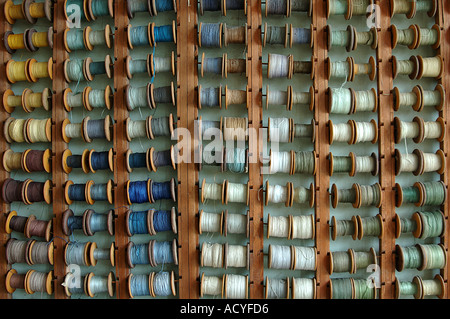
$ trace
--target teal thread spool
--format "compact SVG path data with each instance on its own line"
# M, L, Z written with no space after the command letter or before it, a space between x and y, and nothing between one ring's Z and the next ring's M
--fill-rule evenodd
M382 238L384 232L383 229L383 223L382 218L380 214L375 215L377 216L365 217L357 216L358 226L358 238L361 239L365 236L370 236L374 237L375 236L379 238Z
M64 11L66 19L67 20L73 15L78 15L79 12L81 15L81 19L89 21L90 19L91 18L87 16L87 4L88 0L66 0L65 2L65 6Z
M133 27L130 23L128 26L127 31L127 35L128 45L130 49L132 49L136 46L148 46L152 44L151 37L150 29L151 27L151 23L147 24L149 25L137 26Z
M127 57L125 65L126 71L126 72L128 79L132 79L133 75L138 74L146 73L150 76L149 60L149 56L148 54L147 59L134 59L130 56Z
M82 80L86 80L83 71L83 63L84 61L80 59L66 59L64 62L64 72L65 78L68 83L73 82L77 82Z
M380 207L381 205L382 198L381 197L381 187L379 183L376 183L372 185L359 185L359 203L358 208L361 206L371 206Z
M396 244L396 251L395 249L396 259L396 270L401 272L405 269L416 269L420 270L423 266L424 262L424 255L422 250L418 245L412 246L408 246L404 247Z
M353 207L357 207L358 203L359 194L359 190L358 185L354 183L350 189L338 189L337 185L333 183L330 194L333 208L337 207L338 203L351 203Z
M275 44L284 45L284 47L287 47L288 41L288 25L286 22L285 26L275 26L269 25L265 22L264 26L263 47L267 44Z
M374 279L354 279L354 286L355 294L354 299L375 299L376 297L376 291Z
M84 33L83 29L74 28L72 29L67 28L64 32L64 42L66 51L70 53L71 52L77 50L81 50L85 49L84 38Z
M353 255L353 251L350 249L346 251L335 251L330 253L330 274L336 273L340 273L344 272L353 273L354 265Z
M409 204L413 204L417 206L421 206L421 204L423 201L424 194L419 182L417 182L412 186L402 188L398 183L395 184L396 198L396 207L401 207L404 203Z
M443 205L446 199L446 192L445 183L444 185L442 181L439 181L435 182L424 182L420 184L423 189L424 195L424 199L420 204L420 206L438 206Z
M447 254L443 245L441 244L427 244L423 245L421 244L417 244L422 253L423 257L423 261L422 265L417 270L434 269L442 269L446 266L446 262Z
M422 281L420 277L418 276L414 276L412 280L413 281L400 281L397 277L395 280L395 298L398 299L405 296L412 296L416 299L420 299L423 293Z
M347 236L351 236L354 240L357 238L358 232L358 226L357 221L355 216L352 217L351 220L337 220L335 216L332 216L331 220L332 238L334 241L338 237Z
M346 15L348 10L348 2L345 0L328 0L327 3L327 17L328 19L330 15Z
M92 20L96 20L98 17L102 17L109 16L112 18L114 17L113 4L113 0L89 0L88 3L88 11L91 16Z
M395 215L395 219L396 229L395 238L399 238L401 235L406 234L413 234L416 238L420 235L421 229L421 223L420 218L417 213L413 214L411 218L402 218L397 214Z

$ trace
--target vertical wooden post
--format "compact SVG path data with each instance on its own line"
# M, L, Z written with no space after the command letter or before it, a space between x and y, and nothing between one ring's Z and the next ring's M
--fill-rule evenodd
M315 66L315 75L314 79L315 99L314 117L316 122L317 136L315 140L315 149L318 159L317 164L318 166L315 177L316 197L315 209L316 225L316 237L315 242L317 250L317 262L318 266L316 271L317 289L317 299L325 299L329 298L329 288L328 255L330 250L329 221L330 210L329 187L330 178L327 157L329 153L328 130L327 124L328 120L328 99L326 93L328 84L328 80L326 74L326 62L327 52L325 27L327 23L326 12L326 1L314 1L313 22L315 30L314 48Z
M184 128L189 130L190 136L190 141L182 141L184 145L190 144L189 155L189 162L182 162L178 164L178 207L179 241L180 245L179 272L180 279L179 284L179 297L183 299L195 299L199 297L199 254L198 245L199 235L197 218L199 202L198 189L198 167L194 161L195 145L195 122L198 117L195 89L197 85L197 63L195 55L196 49L197 1L186 1L180 0L177 13L178 26L177 47L178 52L177 65L177 74L179 86L177 92L177 111L178 121L177 128ZM189 151L184 148L183 152Z
M263 207L262 200L258 200L258 193L263 184L263 176L261 171L262 165L260 159L260 155L263 150L263 142L260 135L262 127L262 55L261 28L261 1L257 0L248 1L247 16L247 22L250 41L247 48L249 73L248 74L248 84L250 91L250 101L248 110L249 136L249 176L250 192L249 197L250 239L250 265L249 282L250 284L249 297L253 299L262 299L264 295L264 264L263 243L264 239L263 216Z
M127 278L129 273L129 269L126 260L126 246L129 240L125 230L125 217L128 204L126 198L125 185L130 176L125 168L125 155L129 145L125 135L126 129L125 122L129 114L124 102L124 91L125 87L128 83L125 70L125 60L129 53L126 34L126 29L129 24L126 9L126 1L114 1L114 20L115 24L114 41L114 117L115 123L113 131L115 158L115 167L114 174L115 190L114 194L115 216L116 274L117 285L116 286L116 296L120 299L125 299L129 298L127 286Z
M394 115L392 90L393 86L392 63L391 35L390 26L390 6L388 0L380 0L376 2L380 11L379 27L377 28L378 34L378 46L376 52L378 73L377 74L377 89L379 105L378 112L379 139L380 177L380 183L383 195L383 200L380 209L380 213L383 219L384 234L380 241L379 247L381 274L381 293L380 298L385 299L389 299L394 298L395 264L395 224L394 220L395 212L395 194L394 189L395 183L394 160L394 140L393 119Z
M6 232L3 226L5 223L7 214L9 211L9 205L5 203L0 196L0 256L6 256L5 244L10 237ZM11 57L4 46L3 41L1 41L0 48L0 74L2 75L0 81L0 93L3 97L3 93L11 87L6 78L6 63ZM5 283L6 274L9 268L5 258L1 257L0 260L0 299L6 299L12 297L6 292ZM11 30L11 25L6 22L3 8L6 0L1 0L0 3L1 8L0 11L0 21L4 21L0 25L0 32L2 35ZM9 116L2 106L0 109L0 128L3 133L3 124ZM0 186L3 185L4 180L9 177L9 173L0 165ZM9 149L9 145L4 138L0 138L0 148L2 153Z
M64 261L64 248L67 238L62 231L62 218L63 212L67 209L67 205L64 200L64 187L67 177L62 168L62 154L68 145L62 139L62 121L67 118L67 114L63 106L63 92L66 87L66 83L64 77L63 64L68 55L64 48L63 41L63 36L66 25L66 21L64 11L64 1L58 1L54 3L54 22L53 26L54 32L53 61L54 60L52 90L53 88L52 111L52 179L53 185L52 189L53 221L53 233L55 249L54 254L54 297L57 299L63 299L67 298L64 288L61 284L63 283L66 272L66 267Z

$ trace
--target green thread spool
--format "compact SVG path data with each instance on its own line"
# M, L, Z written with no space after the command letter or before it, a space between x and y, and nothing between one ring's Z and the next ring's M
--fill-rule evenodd
M424 259L422 251L418 245L414 246L402 247L397 245L397 254L398 258L396 267L398 271L402 271L404 269L418 269L422 267Z
M346 203L355 203L356 201L357 195L356 197L356 192L355 188L350 188L352 189L342 189L338 190L339 202Z
M346 14L348 9L347 0L330 0L328 1L327 2L327 17L329 17L331 15L342 15Z
M380 186L378 183L371 185L359 185L360 189L359 195L360 194L359 206L374 206L379 207L381 204L381 188Z
M419 290L419 288L416 282L399 282L398 285L398 290L399 290L397 299L398 298L401 296L415 296L418 294Z
M445 185L440 181L436 182L425 182L421 183L422 188L423 186L424 194L424 198L423 202L420 206L431 205L438 206L443 204L445 202L446 196L446 192Z
M355 267L355 272L360 269L368 269L366 268L373 264L377 264L375 252L373 248L370 248L370 251L366 252L358 251L353 251Z
M351 5L352 11L352 15L365 15L367 12L367 8L371 3L373 1L369 0L352 0L352 7Z
M432 46L435 48L439 43L440 38L439 33L439 27L432 26L434 27L430 28L432 29L422 28L419 27L420 32L419 33L419 38L418 45L420 44L421 45Z
M382 237L383 231L382 225L382 221L379 215L376 216L375 216L364 218L358 217L360 233L359 231L359 239L362 239L363 236L376 236L380 238Z
M351 255L350 251L337 251L335 252L331 252L331 269L330 273L337 272L335 273L340 273L345 272L352 273L353 271L353 259Z
M400 233L402 234L411 233L415 232L417 228L417 224L415 220L411 219L404 218L400 218Z
M342 88L330 88L329 93L329 112L333 114L351 114L352 110L352 94L350 89Z
M440 237L444 234L445 224L444 225L445 219L443 214L440 210L436 210L431 212L419 212L417 213L420 217L422 225L422 230L421 234L419 238L423 239L435 237Z
M314 174L315 172L315 156L314 152L301 151L297 151L294 155L295 155L294 168L294 173L299 173Z
M427 296L436 296L441 299L444 297L445 293L445 283L441 275L437 274L433 279L429 280L422 280L422 288L423 292L422 297L423 298Z
M333 168L332 166L333 173L350 173L352 169L353 165L352 162L352 158L348 156L333 156Z
M330 37L330 41L329 42L331 46L334 46L345 47L349 45L350 37L350 32L349 34L348 30L339 30L337 31L331 31Z
M446 254L445 250L443 246L439 244L434 244L422 245L418 244L421 250L424 257L423 259L424 261L422 265L418 270L431 269L443 269L446 264Z
M429 0L416 0L415 3L416 8L416 12L432 12L433 6L433 1Z
M294 138L304 138L313 137L314 135L314 126L310 124L294 124Z
M330 62L329 74L329 78L346 78L348 81L350 74L350 66L348 61L339 61L337 62Z
M402 192L403 194L403 203L411 203L418 204L420 200L420 189L416 186L410 186L412 187L407 187L403 188Z
M416 41L415 36L416 32L414 27L410 27L406 29L398 29L394 26L391 27L393 27L393 31L396 36L397 41L395 42L397 43L394 42L395 45L402 45L407 46L411 49L413 48ZM395 27L395 32L394 30Z
M353 278L340 278L338 279L332 279L330 280L331 290L331 299L353 299L354 295L354 289Z
M375 286L373 280L367 279L354 279L354 287L355 295L354 299L375 299L376 295L375 290Z
M332 222L333 232L333 240L337 239L335 238L337 237L350 236L350 235L356 238L357 228L356 224L354 220L355 219L349 220L337 220L333 217L333 224Z

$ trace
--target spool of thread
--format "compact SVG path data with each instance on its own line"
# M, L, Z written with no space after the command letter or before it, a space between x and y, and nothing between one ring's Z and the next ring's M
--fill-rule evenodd
M316 279L314 278L292 278L292 299L315 299L316 297Z
M96 266L98 261L101 260L106 260L110 262L111 266L115 266L115 258L114 253L115 247L114 249L114 244L113 242L109 248L98 248L97 243L93 242L90 245L89 255L90 261L90 265L92 266Z
M384 230L382 218L380 214L377 214L377 215L369 217L365 217L357 216L358 226L359 231L358 234L358 238L361 239L365 236L375 236L379 238L383 238Z
M212 232L213 233L218 233L222 234L223 232L223 212L219 213L208 213L201 210L199 214L199 234L202 234L204 232L208 233Z
M28 23L33 24L37 23L37 20L41 18L45 18L52 23L53 19L52 13L53 11L53 5L51 1L45 0L45 1L37 3L33 1L24 1L20 4L14 4L13 1L6 1L4 10L5 14L5 18L10 24L14 24L18 20L25 19Z
M293 251L293 246L289 246L277 245L270 244L268 253L269 255L268 263L268 267L272 269L293 269L294 258L295 254Z
M446 188L442 181L436 181L434 182L422 182L419 184L422 190L424 197L419 206L426 206L431 205L438 206L443 205L446 199Z
M240 148L225 148L224 151L224 162L223 160L224 171L229 171L235 173L246 173L248 170L248 149Z
M230 274L226 274L224 277L224 298L229 299L248 299L248 276Z
M420 277L415 275L412 281L400 281L397 277L395 280L395 299L399 299L404 296L412 296L416 299L420 299L420 298L422 294L422 281Z
M199 33L198 37L199 41L199 47L211 47L222 48L222 37L223 23L206 23L200 22L199 27Z
M172 137L173 135L173 128L174 124L173 115L171 114L167 117L165 117L155 118L151 116L148 118L149 138L152 139L163 136L166 137Z
M223 117L223 136L225 141L246 141L248 138L248 118L232 117Z
M175 287L174 282L174 275L173 271L171 272L166 272L162 271L157 273L153 271L150 277L151 283L151 289L152 287L151 293L153 297L164 296L176 295Z
M413 218L401 218L397 213L395 216L396 229L395 238L399 238L402 234L407 234L411 233L415 236L413 237L417 237L420 235L421 229L421 225L418 223L422 223L418 214L413 214Z
M130 85L127 85L125 90L126 94L126 105L128 110L131 111L136 108L143 107L153 108L150 99L150 84L146 85L141 87L134 87Z
M350 81L354 80L355 75L368 75L369 79L369 80L373 81L375 79L376 73L376 67L375 60L372 55L369 58L369 62L367 63L356 63L353 58L354 57L350 57L350 60L352 64L352 71L353 69L352 75Z
M428 211L418 212L414 213L413 217L416 221L419 217L421 227L420 231L420 235L416 237L421 239L425 239L435 237L439 237L443 236L445 229L445 219L443 213L439 210L432 211Z
M21 61L9 60L6 65L6 75L9 82L13 84L17 82L21 82L25 81L32 82L30 77L28 73L28 68L29 60L25 61Z
M34 59L31 59L27 60L27 71L29 75L31 82L36 82L40 79L44 78L48 78L52 79L53 77L53 59L51 56L48 61L44 62L39 62Z
M269 79L274 78L278 78L287 77L288 79L292 78L293 70L293 56L289 55L273 54L269 53L268 55L267 72L267 76Z
M156 26L154 22L151 25L151 33L152 45L156 47L158 42L159 43L167 43L172 42L176 44L176 24L174 20L173 19L172 24L160 26Z
M109 78L113 77L112 76L113 64L111 57L108 55L106 55L104 60L97 61L93 61L91 57L87 57L87 58L83 60L83 72L84 76L87 81L93 81L96 75L105 75Z
M28 238L35 237L44 238L47 242L50 241L51 231L52 233L52 222L44 220L38 220L34 215L30 215L26 220L26 222L24 225L23 234ZM12 219L9 223L9 227L15 227Z
M148 46L153 44L153 42L151 38L151 23L148 23L148 25L137 26L133 26L129 23L127 30L127 38L128 46L131 50L135 47L142 46Z
M346 61L340 61L332 62L329 57L328 59L327 57L328 71L328 80L335 78L341 79L344 78L348 81L352 81L352 80L354 73L352 68L353 66L349 57Z
M416 2L412 3L406 0L395 0L391 1L391 18L396 14L405 14L408 19L413 18L416 12L415 7L415 3Z
M106 183L101 184L89 183L88 181L88 186L86 191L87 199L88 204L94 204L96 200L97 201L108 201L111 205L113 200L112 187L112 180L110 180Z
M149 178L148 180L142 181L138 181L130 182L132 181L127 181L126 187L128 203L131 205L133 203L150 203L149 186L151 180Z
M203 51L202 56L202 58L200 64L201 76L203 77L205 73L217 74L220 75L224 76L224 58L225 54L224 53L222 57L205 57L205 53Z
M79 28L66 28L64 32L64 42L66 51L70 53L70 52L78 50L82 50L85 49L84 34L84 30Z
M45 182L34 182L28 179L24 182L22 192L23 190L23 201L25 205L31 205L32 203L43 202L45 201L47 204L51 204L51 193L50 186L51 188L50 179Z
M24 289L25 287L25 279L26 275L24 274L18 274L16 270L15 269L11 269L7 272L5 281L6 291L11 294L15 292L16 289Z
M301 186L299 187L295 187L291 184L292 193L290 206L292 206L293 202L300 204L303 204L309 202L309 207L313 207L315 202L314 187L313 183L310 184L310 188L309 190L306 188Z
M65 245L64 258L65 262L67 266L73 264L83 266L90 266L90 261L89 254L91 242L69 242Z
M421 183L416 182L413 186L405 187L402 188L397 182L395 186L396 196L396 207L400 207L401 206L405 203L412 203L417 206L420 206L423 201L424 193L423 195L423 190L420 184Z
M70 297L73 295L80 295L85 293L84 288L83 288L81 283L85 281L86 276L81 276L77 277L71 272L69 272L65 274L63 285L67 296Z
M129 267L134 269L135 265L145 265L150 264L151 252L151 245L152 241L148 242L150 243L144 244L134 244L133 242L129 242L126 249L127 262Z
M331 196L332 204L333 208L337 207L338 203L351 203L354 208L358 207L359 203L359 194L360 190L359 188L359 184L354 183L350 189L338 189L337 185L335 184L332 185L330 196Z
M290 222L290 217L288 216L271 216L269 213L268 217L267 228L267 238L271 237L289 238L290 236L291 227Z
M128 279L128 287L129 293L131 298L134 298L136 296L150 296L150 286L149 275L142 275L130 274L127 279Z
M229 89L227 84L226 86L225 84L225 106L227 110L229 104L230 105L240 105L245 104L248 109L247 97L249 93L249 89L247 85L246 90Z
M284 143L292 142L292 138L291 129L293 120L289 118L269 118L268 123L268 135L270 141L276 141Z
M29 244L27 253L30 265L39 264L46 264L53 265L53 252L54 246L52 241L51 243L45 242L37 242L36 240L32 240L30 246Z
M32 294L36 292L46 293L49 295L53 295L53 270L47 273L43 272L38 272L31 269L27 271L25 278L25 290L28 294Z
M64 60L64 73L66 82L70 83L71 82L78 82L83 80L87 80L83 72L84 66L83 68L84 62L82 59L77 59L73 58L75 59L68 59Z
M89 86L84 88L83 93L83 104L86 110L91 111L95 108L102 108L111 109L111 98L113 94L111 87L108 85L103 89L93 89Z
M226 269L230 267L235 268L244 268L249 269L249 244L245 245L230 245L226 242L224 245L224 268Z
M441 84L437 84L434 90L425 90L419 85L417 85L417 89L420 91L421 95L421 99L422 103L418 109L419 113L424 107L429 107L434 106L436 110L440 111L442 108L445 101L445 91L442 85Z
M161 151L157 151L152 147L149 152L150 160L150 164L153 171L156 172L159 167L164 167L169 166L173 168L174 169L176 169L174 157L174 150L172 145L170 149Z
M347 14L348 8L349 3L345 0L328 0L327 3L327 18L329 18L331 14L332 15L343 15Z
M330 293L331 299L354 299L355 293L354 279L352 278L332 278L334 279L330 279Z
M293 153L294 157L294 161L293 162L294 166L290 169L292 169L292 174L298 173L309 174L315 175L316 169L316 167L315 152L307 151L297 151Z
M204 11L220 11L223 4L223 1L219 0L200 0L199 3L199 11L202 16L204 13Z
M87 162L89 166L91 172L94 173L98 171L99 170L109 170L113 172L114 168L113 159L113 151L114 150L110 149L107 151L101 152L97 152L94 150L90 150L88 154L85 159Z
M82 136L84 141L88 143L92 142L92 140L97 139L104 139L110 142L111 136L110 128L111 126L111 117L107 114L104 119L92 119L88 116L83 119L82 124Z
M85 286L83 290L87 296L92 298L99 294L109 293L107 294L111 297L115 296L114 295L114 291L116 280L114 273L110 272L107 276L96 276L91 271L85 278Z
M376 299L376 288L374 284L374 280L373 278L368 280L366 279L354 279L354 285L355 295L354 299Z
M416 143L420 143L424 138L424 122L420 117L416 117L410 122L401 121L398 117L394 117L394 133L395 143L399 143L402 139L411 138Z
M399 60L394 56L392 57L393 67L393 75L394 79L399 75L408 75L411 80L416 79L418 75L420 66L419 61L417 56L412 56L407 60Z
M372 206L381 207L382 197L381 187L379 183L374 183L376 184L368 185L362 185L358 184L359 192L358 206L356 207L358 208L362 206Z
M171 200L175 202L176 200L176 191L175 180L172 178L171 180L164 182L155 182L154 180L150 180L149 190L151 202L154 203L159 200Z
M248 212L245 214L229 214L227 209L223 217L223 233L225 237L229 234L245 234L248 239L249 236L249 222L250 224Z
M84 201L88 202L88 197L87 192L89 191L89 187L88 187L92 182L91 180L89 183L83 184L75 184L71 181L70 180L66 183L65 188L65 199L67 204L69 205L71 204L75 201Z
M81 14L80 18L85 21L89 21L92 19L91 18L88 14L88 10L87 6L88 2L87 0L66 0L64 8L65 18L68 19L68 17L74 14Z
M178 265L177 248L177 243L175 238L172 242L168 241L154 241L156 240L151 241L151 256L150 263L153 267L157 267L159 265L173 264Z
M443 72L443 66L444 66L442 57L439 55L432 57L425 57L425 58L419 55L420 56L417 56L419 63L419 72L416 78L416 79L420 79L423 77L427 78L429 77L437 79L441 79Z
M91 51L97 46L105 46L110 49L112 44L113 38L113 32L111 27L109 24L105 24L105 29L101 30L94 30L89 26L85 27L83 37L84 35L84 45L87 50Z
M329 120L329 135L330 145L334 142L346 142L349 144L353 144L354 138L354 129L355 131L354 125L354 121L350 120L348 122L344 123L338 123L336 124Z
M127 12L128 16L131 20L133 17L134 19L135 13L145 12L151 15L153 15L152 9L150 5L150 2L146 0L136 0L134 1L127 1Z
M354 102L351 89L341 88L331 88L331 86L328 90L329 98L329 114L352 114L353 106Z
M373 87L372 89L364 91L353 91L354 97L354 105L355 109L354 109L353 113L360 112L365 112L369 111L376 112L378 102L376 90Z
M428 296L434 296L443 299L446 291L444 280L441 275L437 274L436 274L433 279L427 280L422 280L422 288L423 293L422 298L424 298Z
M107 232L110 236L114 235L113 218L113 210L110 210L105 213L100 214L91 209L86 209L82 216L83 222L83 231L86 236L92 236L99 232Z
M274 203L285 203L286 207L288 207L290 203L291 193L291 189L290 191L291 185L287 182L286 186L278 185L269 185L269 181L267 181L266 184L266 198L265 203L267 206L269 202Z
M357 239L358 233L358 225L357 221L356 216L354 216L349 220L337 220L335 216L332 216L330 225L332 233L331 232L333 241L334 240L338 237L348 236L352 236L353 240Z
M17 263L26 263L31 264L28 256L28 248L31 244L33 240L24 241L18 240L14 238L10 238L7 242L5 248L6 254L6 260L9 265Z
M293 160L292 152L272 152L271 150L270 155L270 159L269 168L270 174L281 173L292 173L292 167L294 159Z
M174 11L176 14L177 10L177 6L176 1L172 0L152 0L152 10L154 15L156 16L158 12Z
M213 243L209 243L203 242L201 252L201 266L204 267L220 268L224 267L224 248L223 244Z
M70 236L73 232L75 230L79 230L83 229L84 225L83 216L75 216L72 210L68 209L63 212L62 225L62 229L64 233L66 236Z
M206 277L204 273L201 274L200 285L200 295L201 297L208 296L223 296L223 283L225 278L225 274L221 277L213 276L207 276Z
M150 95L150 100L152 104L152 108L155 109L159 103L162 104L172 104L174 107L176 104L176 89L172 81L171 84L172 85L155 88L154 84L151 84Z
M103 17L107 16L114 17L113 6L113 1L111 0L89 0L87 6L89 14L90 15L92 20L96 20L97 17Z
M354 126L354 140L352 144L367 142L376 143L378 139L378 129L376 121L373 119L369 122L353 122Z
M419 248L423 255L423 261L422 265L417 270L434 269L442 269L446 266L446 262L447 254L442 244L418 244Z
M265 288L265 298L268 299L288 299L289 297L289 293L290 289L289 284L289 277L285 279L269 279L266 275Z
M298 246L293 246L294 260L293 270L306 270L315 271L317 266L316 252L316 248L314 247Z
M131 173L132 172L134 168L147 168L149 172L150 170L151 172L151 167L149 159L150 159L149 154L150 150L149 148L146 152L142 153L132 153L129 149L126 153L126 166L129 173Z
M291 239L315 239L315 230L314 217L311 213L311 215L301 216L290 216L291 222L290 221L292 231L291 232Z
M148 54L147 59L137 59L133 60L131 56L127 56L125 67L126 65L126 72L128 79L130 79L136 74L145 73L150 74L149 66L148 62L149 56Z
M288 1L289 0L269 0L265 2L265 16L272 15L284 15L287 17L291 16L290 15L291 10L289 10Z
M227 181L226 180L225 202L226 205L228 202L235 203L243 203L248 205L249 199L249 184L231 183Z
M277 44L284 45L284 47L287 47L289 35L289 27L287 23L283 26L280 26L268 25L266 21L264 24L264 28L263 47L267 44L275 45Z
M354 272L354 260L353 251L354 250L350 249L346 251L335 251L330 253L330 274L337 273L341 273L345 272L352 273Z
M293 27L292 23L291 25L290 23L289 35L290 33L290 46L291 48L293 44L308 44L312 49L313 45L314 39L312 35L313 29L312 25L309 29L307 28ZM293 9L292 4L295 0L293 1L291 0L291 9Z
M413 88L411 92L400 92L399 87L394 87L393 95L394 97L394 110L397 111L401 108L406 107L410 107L416 111L420 111L422 107L421 108L422 100L422 91L420 90L421 86L418 85Z
M126 217L126 228L128 236L130 237L136 234L150 234L149 219L149 212L148 210L144 211L135 211L127 210Z

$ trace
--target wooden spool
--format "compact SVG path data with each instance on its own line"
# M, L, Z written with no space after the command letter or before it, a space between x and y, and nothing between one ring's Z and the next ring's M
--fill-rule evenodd
M28 265L34 265L35 263L32 258L32 252L34 244L38 241L34 240L29 240L30 244L28 245L27 246L27 253L26 251L27 257L26 257ZM47 260L50 265L53 265L54 263L54 244L53 242L49 242L47 246Z
M412 55L409 59L413 64L413 71L408 75L411 80L416 79L419 73L419 61L417 56ZM394 80L398 75L399 73L398 66L398 61L396 56L394 54L392 57L392 64L393 76Z
M242 90L238 90L228 89L228 85L225 85L224 93L225 99L225 108L228 109L228 105L237 104L245 104L247 109L249 108L249 104L250 102L248 97L250 93L248 85L246 85L246 90L244 91ZM238 97L234 102L232 98L235 95L238 95ZM245 101L243 98L244 94L243 93L245 92Z
M67 161L69 156L72 156L72 153L70 149L66 149L63 151L62 158L62 167L65 173L68 174L72 171L73 168L68 166ZM82 169L84 173L88 173L89 172L89 168L87 158L89 151L90 150L86 149L82 152L82 158L81 162L82 166Z
M108 296L113 297L114 295L116 280L115 276L113 272L110 272L107 277L107 282ZM92 298L96 296L92 293L90 286L90 282L93 276L95 276L93 272L91 272L85 277L84 284L84 291L86 295Z
M229 246L228 242L225 242L223 245L224 266L223 268L226 269L228 269L228 265L227 267L228 261ZM250 266L250 246L248 242L246 245L242 245L246 247L246 264L245 268L248 270Z
M95 266L96 265L98 260L94 258L94 253L97 248L97 243L95 242L91 242L91 243L89 246L89 254L90 264L91 266ZM114 251L115 253L114 243L111 243L110 249L109 252L111 266L115 267L115 256Z
M32 222L36 220L36 219L35 215L31 214L27 219L25 226L24 233L25 237L27 238L31 238L32 236L30 232L30 226ZM51 240L52 224L52 220L50 220L46 222L48 223L47 224L44 237L45 241L49 242ZM51 257L52 262L53 264L53 254Z
M424 166L423 157L423 153L420 149L415 149L413 152L414 156L415 154L417 158L417 169L412 172L415 176L422 175L423 173ZM402 159L404 155L400 153L401 152L397 149L394 150L395 168L395 175L398 176L403 170Z
M172 201L176 202L176 196L177 198L176 190L176 186L175 179L173 178L170 179L171 197ZM153 180L149 179L149 184L148 188L150 203L154 203L156 202L153 197L152 191L153 185Z
M153 133L151 125L151 122L153 117L151 114L150 116L146 118L147 124L148 135L149 139L154 139L156 138ZM171 138L174 137L174 120L173 115L171 112L168 117L169 126L170 136Z
M198 28L198 41L199 47L202 47L201 38L202 40L202 22L200 22ZM220 23L219 26L219 46L221 49L222 45L222 41L223 27L223 23Z
M153 83L151 83L150 88L150 104L152 109L156 109L157 106L154 97L154 90L155 88ZM173 82L172 81L170 85L171 89L171 102L173 106L176 106L176 87L175 87Z
M134 48L131 39L131 35L130 35L132 27L132 25L130 24L128 24L127 29L127 41L129 49L133 50L132 49ZM151 35L151 24L153 23L148 23L147 28L147 33L149 45L152 46L153 43Z
M225 230L226 232L226 230L224 227L224 213L225 212L221 211L220 216L220 220L219 224L220 224L219 228L219 232L222 236ZM199 225L198 223L199 229L199 234L202 234L203 232L202 227L201 225L204 212L202 208L199 213Z
M150 45L156 47L157 45L154 34L155 23L153 22L150 27L150 36L151 42L150 40ZM176 28L176 24L175 20L172 20L172 31L174 42L172 43L176 44L177 42Z
M360 215L357 215L356 217L358 224L358 239L361 240L364 236L364 230L362 218ZM384 230L383 219L381 215L377 213L376 217L378 218L380 225L380 233L378 236L379 239L383 238Z
M149 209L148 212L147 225L149 230L149 234L151 235L155 235L158 233L157 232L154 227L154 217L155 209ZM170 212L171 218L170 216L172 230L175 235L177 232L177 215L175 207L172 207L171 211ZM127 223L127 227L129 227L128 222ZM126 230L129 231L129 229Z
M96 171L92 166L92 154L96 152L94 149L91 149L85 157L86 165L87 166L89 167L89 171L93 173L97 172ZM108 151L108 162L109 170L112 172L114 172L114 153L112 148L111 147Z
M83 231L86 236L92 236L96 233L92 231L92 230L90 226L91 224L91 218L94 213L95 215L95 211L91 209L86 209L83 214L83 221L82 223L83 227ZM106 212L107 218L107 230L110 236L114 236L114 217L113 210L109 210Z
M86 266L91 266L90 261L89 254L91 242L87 242L84 248L83 257L84 260L86 264ZM71 242L67 242L64 249L64 261L66 266L69 266L66 256L67 256L67 250Z
M91 57L88 57L83 60L83 73L86 80L90 82L94 80L95 75L91 74L90 68L90 64L94 62ZM105 57L105 61L104 61L106 73L105 73L108 78L112 78L113 67L113 63L112 59L110 55L106 55Z
M197 90L198 98L198 108L201 109L202 109L201 96L202 89L202 85L200 83ZM220 83L219 88L219 94L218 92L219 98L219 107L221 110L222 106L222 95L223 97L222 90L222 86Z
M54 294L53 293L53 270L52 270L47 273L46 282L46 293L50 295ZM31 290L29 280L30 282L31 274L35 272L36 271L31 269L27 271L25 278L25 290L27 294L32 294L35 292Z
M335 216L332 216L331 219L330 227L331 229L331 236L332 240L336 240L337 236L337 229L336 224L337 226L337 221ZM355 240L357 239L359 231L359 227L358 222L356 216L352 216L351 220L354 226L354 232L352 235L352 239Z
M154 67L154 57L153 53L150 53L148 56L148 62L149 76L152 77L156 75L156 71ZM175 54L173 50L171 53L171 73L174 77L176 74L176 63ZM204 52L203 55L204 57ZM203 72L202 75L203 77Z
M348 249L347 252L349 256L350 260L350 268L349 272L350 274L355 273L355 267L356 269L355 263L354 250L352 249ZM333 259L333 252L330 252L329 257L329 267L330 267L329 271L330 275L333 274L334 270Z
M354 120L348 120L347 123L350 127L351 131L351 136L349 140L346 142L350 145L355 143L354 142L356 137L356 131L355 124ZM330 120L328 121L329 133L329 144L331 145L333 143L335 134L332 120Z
M204 188L206 183L206 179L203 179L201 187L201 195L200 197L203 204L206 200L204 192ZM225 179L222 183L222 204L226 203L225 202L226 183L226 180Z
M399 117L394 117L394 140L396 144L400 143L401 140L403 135L402 128L402 122ZM419 128L419 132L417 136L412 139L416 143L420 143L423 141L424 137L424 121L423 119L418 117L413 117L413 122L417 123L417 124Z
M153 284L156 274L155 272L151 272L149 276L150 293L152 297L157 297L154 290L154 286ZM171 271L170 274L170 280L169 278L171 290L173 296L177 295L176 294L176 289L175 284L176 280L175 279L175 275L173 271Z

